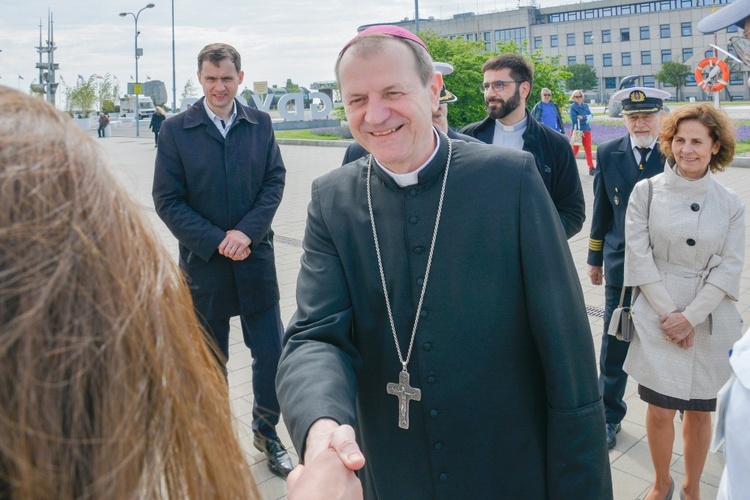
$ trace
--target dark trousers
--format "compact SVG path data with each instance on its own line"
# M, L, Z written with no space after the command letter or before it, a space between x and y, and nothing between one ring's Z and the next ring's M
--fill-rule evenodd
M622 287L605 285L605 294L604 330L601 344L600 357L600 365L599 387L605 407L606 422L615 424L620 423L626 414L627 406L623 400L628 374L622 369L628 351L629 343L621 341L607 333L613 311L619 304ZM629 305L631 298L631 288L627 288L623 305Z
M105 131L106 125L99 125L97 132L98 132L98 137L103 138L101 137L105 137Z
M277 438L275 427L279 423L280 409L275 387L277 368L281 352L281 344L283 333L283 327L280 315L280 309L278 303L270 308L257 314L240 316L243 336L245 345L250 349L253 360L252 365L252 380L254 397L252 430L270 438ZM229 353L229 318L202 320L203 326L210 332L224 356L228 361Z

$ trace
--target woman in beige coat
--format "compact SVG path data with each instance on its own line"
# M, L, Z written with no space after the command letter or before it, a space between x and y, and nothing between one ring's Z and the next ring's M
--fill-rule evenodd
M716 405L715 395L731 374L726 352L741 335L742 321L734 303L737 299L744 258L744 205L735 193L714 180L712 172L721 171L733 158L735 141L731 124L725 113L707 104L683 107L670 114L660 130L660 148L668 160L663 173L636 185L631 196L626 218L625 285L639 287L641 293L634 302L633 315L637 333L630 347L624 368L639 384L639 395L648 405L646 424L649 446L655 471L655 484L647 496L647 500L671 498L675 486L669 471L674 439L674 417L677 410L684 411L683 431L685 475L680 498L700 499L700 480L710 442L712 413Z

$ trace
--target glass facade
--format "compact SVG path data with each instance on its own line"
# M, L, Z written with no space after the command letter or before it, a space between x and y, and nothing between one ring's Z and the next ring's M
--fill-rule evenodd
M687 9L695 7L709 6L727 4L730 0L655 0L657 1L646 2L617 6L578 10L547 15L546 22L551 23L578 21L589 19L608 17L618 17L626 15L683 9Z

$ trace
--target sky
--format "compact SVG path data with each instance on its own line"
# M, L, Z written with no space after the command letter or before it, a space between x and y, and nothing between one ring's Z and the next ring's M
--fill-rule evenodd
M240 52L245 76L242 87L252 87L255 80L283 86L288 78L298 85L309 87L312 82L334 80L333 68L338 52L361 25L414 18L415 0L289 0L285 1L231 0L174 0L176 93L178 102L187 80L191 78L196 83L196 57L201 48L210 43L223 42L231 44ZM50 11L54 22L55 62L59 64L58 77L62 76L65 83L75 85L78 75L109 74L118 79L123 94L135 73L134 20L132 16L120 17L119 12L138 12L150 0L19 0L4 3L0 12L0 84L25 90L39 77L37 69L40 19L44 44L47 39L47 18ZM145 53L139 60L139 78L143 83L148 78L165 81L169 96L168 104L172 104L172 57L171 0L152 0L156 7L140 12L138 45ZM455 13L474 12L478 14L513 9L518 5L518 0L478 0L461 2L445 0L419 0L419 18L451 18ZM538 6L547 7L568 3L572 0L537 1ZM57 99L58 107L62 107L61 84Z

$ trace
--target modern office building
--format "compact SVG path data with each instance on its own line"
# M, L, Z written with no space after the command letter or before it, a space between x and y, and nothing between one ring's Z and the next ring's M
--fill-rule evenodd
M615 91L623 76L640 75L644 86L658 87L674 93L675 88L662 85L654 76L666 61L686 62L693 70L703 58L713 56L712 43L726 49L730 38L743 34L735 26L712 35L704 35L696 29L699 20L727 4L727 0L659 0L636 2L632 0L605 0L552 7L521 6L512 10L477 15L471 12L455 15L449 19L419 19L419 31L431 30L444 37L482 41L488 51L495 51L498 42L512 40L533 50L540 48L544 56L559 56L561 65L585 63L595 68L600 87L586 94L600 101L609 97ZM732 71L727 91L722 93L721 99L750 99L750 91L747 86L748 68L735 63L729 66ZM697 86L691 74L686 87L680 90L680 99L685 100L692 97L702 101L711 98ZM393 24L415 31L415 21L410 18Z

